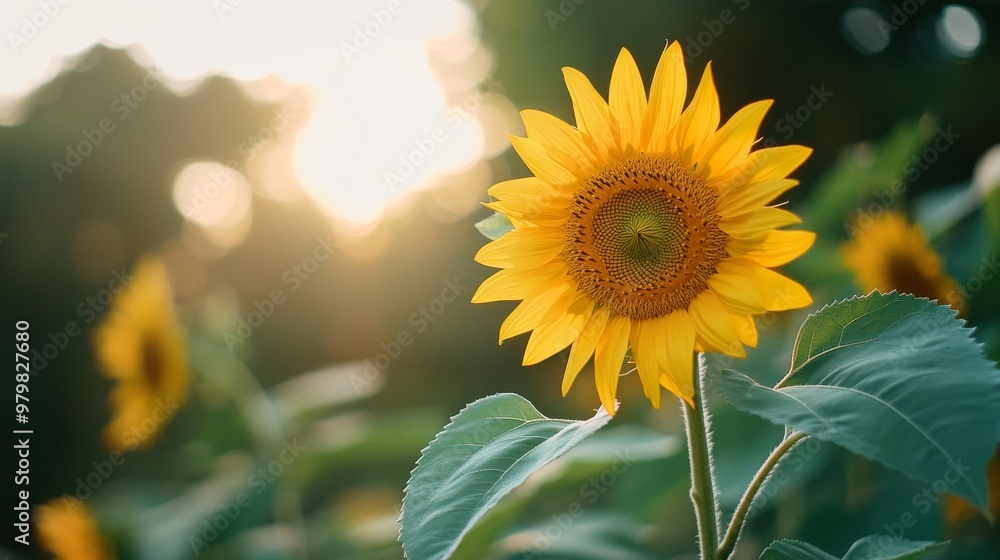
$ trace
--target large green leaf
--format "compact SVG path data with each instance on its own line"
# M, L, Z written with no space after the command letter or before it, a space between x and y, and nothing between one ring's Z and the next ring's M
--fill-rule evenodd
M402 511L400 538L409 560L432 560L448 558L457 548L463 536L505 495L523 483L530 475L559 457L608 422L611 416L602 409L591 419L584 421L555 420L541 415L529 401L516 394L498 394L474 402L461 411L424 450L407 487Z
M838 560L835 556L829 554L810 544L799 541L786 539L773 542L760 555L759 560Z
M871 535L856 542L841 560L929 560L943 558L946 543L918 542L894 538L888 535ZM837 557L825 552L810 544L792 540L773 541L763 552L758 560L837 560Z
M889 535L872 535L856 541L843 558L843 560L927 560L945 558L946 543L910 541L893 537Z
M584 511L580 509L571 509L552 516L541 524L530 526L510 536L502 544L506 560L656 560L663 557L651 553L639 535L650 532L648 524L616 513Z
M723 395L734 407L832 442L932 485L935 492L956 492L984 510L987 502L986 465L1000 438L1000 373L982 355L982 350L950 308L910 296L876 293L829 305L807 319L799 333L790 374L773 389L760 385L741 373L729 370L717 373L716 384Z

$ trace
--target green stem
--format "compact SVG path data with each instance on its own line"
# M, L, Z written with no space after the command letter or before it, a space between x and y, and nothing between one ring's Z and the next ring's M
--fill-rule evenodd
M228 371L232 372L231 385L225 387L236 405L239 409L250 432L253 436L258 455L263 458L273 457L283 448L287 431L280 412L272 399L253 373L238 359L218 356L215 350L208 345L205 352L213 358L229 365ZM287 523L299 533L301 540L298 558L308 559L308 548L306 524L303 513L302 500L295 482L286 476L276 481L274 512L276 520ZM205 374L205 378L211 380L212 376Z
M697 519L699 534L699 543L702 560L711 560L714 556L718 541L718 513L716 502L715 482L713 472L711 455L709 449L709 423L706 404L703 393L703 380L704 376L703 359L700 354L695 354L696 367L693 399L695 408L682 404L687 434L692 479L691 496Z
M715 556L716 560L727 560L733 553L753 501L768 476L786 453L807 436L801 432L792 432L775 448L755 475L740 501L731 520L723 540Z
M264 440L269 449L269 457L274 457L284 448L287 431L280 412L269 394L260 383L255 375L238 360L234 360L234 370L237 374L241 386L240 406L250 426L256 426L255 431L260 439ZM308 539L301 498L296 483L289 475L276 481L275 502L275 517L279 520L284 520L297 530L301 539L298 558L308 560ZM271 416L266 420L264 416Z

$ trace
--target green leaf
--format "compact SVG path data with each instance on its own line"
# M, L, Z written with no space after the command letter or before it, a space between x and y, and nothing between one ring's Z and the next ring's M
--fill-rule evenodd
M982 356L982 349L950 308L910 296L874 293L829 305L807 319L799 333L793 353L792 371L773 389L760 385L739 372L725 370L716 375L716 384L723 396L736 408L832 442L934 486L935 493L945 490L961 495L985 511L987 502L986 465L1000 439L1000 373Z
M480 233L491 240L496 240L507 232L511 231L515 228L511 223L506 215L497 212L492 215L476 223L475 226Z
M424 450L407 486L400 523L400 539L409 560L432 560L448 558L458 547L463 536L504 496L523 483L530 475L556 459L607 423L611 417L602 407L592 419L584 421L555 420L541 415L530 402L517 394L497 394L479 400L462 409Z
M758 560L837 560L836 557L825 552L810 544L793 540L780 540L772 543L764 550Z
M638 550L634 537L641 529L636 523L628 525L625 518L605 518L599 514L583 511L595 497L591 494L586 494L587 502L561 502L560 511L569 513L573 520L572 527L565 527L565 516L545 517L544 525L520 530L513 535L509 535L512 524L524 525L527 507L538 502L540 494L559 496L561 488L576 487L583 491L594 488L594 477L608 476L607 472L624 475L604 487L605 481L599 482L601 490L626 479L623 469L633 469L638 463L648 463L681 454L683 447L678 437L635 424L603 428L532 477L531 483L505 498L466 534L452 556L452 560L481 560L488 557L490 549L507 550L512 544L528 540L535 544L540 539L544 554L538 546L528 552L509 556L521 560L529 556L537 560L560 556L577 560L580 553L563 550L565 543L549 543L550 537L536 532L554 531L551 526L554 522L560 534L559 541L572 541L573 546L586 548L595 555L608 543L625 540L616 551L603 557L626 558L625 548ZM630 474L626 480L633 484L646 484L642 495L650 496L648 483ZM656 482L658 490L665 488L658 477ZM663 476L662 469L656 469L659 478ZM675 479L687 481L686 474ZM631 538L618 539L622 534Z
M638 535L649 530L648 524L616 513L569 510L551 517L540 524L527 527L505 539L506 549L513 549L505 557L509 560L608 560L655 560L663 557L649 552Z
M855 542L842 560L927 560L944 558L948 543L920 542L898 539L888 535L871 535Z
M894 538L888 535L871 535L854 543L842 560L929 560L943 558L947 543L917 542ZM773 541L763 552L758 560L837 560L837 557L825 552L810 544L792 540Z

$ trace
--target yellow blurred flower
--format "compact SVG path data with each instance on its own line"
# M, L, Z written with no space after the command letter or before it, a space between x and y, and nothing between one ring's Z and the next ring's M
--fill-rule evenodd
M801 285L771 270L802 255L814 242L814 233L778 229L801 221L794 213L768 204L798 183L786 177L810 155L811 149L798 145L750 151L771 100L756 102L740 110L720 128L720 105L709 64L686 110L687 78L680 44L675 42L665 48L655 72L648 99L641 76L629 51L622 49L613 71L607 102L576 69L564 68L564 77L573 102L576 128L542 111L521 111L528 138L512 137L510 142L535 176L498 183L488 191L495 201L485 205L509 218L515 229L481 248L475 260L501 270L481 284L472 301L523 300L500 327L500 341L532 330L522 363L536 364L572 344L563 382L564 395L587 361L594 355L597 392L604 407L613 414L618 379L630 347L646 397L658 408L662 386L691 403L694 390L693 352L710 350L743 357L745 345L756 346L755 314L808 306L813 300Z
M885 293L895 290L899 292L927 298L949 306L963 313L965 300L957 282L944 271L940 257L929 244L919 225L911 225L903 214L891 212L873 221L865 228L855 227L854 239L842 247L842 258L864 291L876 290Z
M957 538L966 533L989 531L997 532L1000 528L997 524L1000 523L1000 446L988 462L987 469L988 507L987 516L963 498L954 494L945 494L942 498L942 509L947 533L949 538ZM988 525L993 525L992 529L987 529Z
M188 365L183 337L175 316L172 294L163 262L151 257L145 257L136 264L134 276L125 289L113 302L106 319L95 331L94 341L98 366L105 375L117 382L108 400L114 417L103 433L106 447L114 451L128 451L148 447L156 438L186 398L189 380Z
M109 560L115 557L110 548L99 532L97 525L89 509L77 498L62 498L48 502L39 507L36 519L36 527L41 546L55 556L57 560Z

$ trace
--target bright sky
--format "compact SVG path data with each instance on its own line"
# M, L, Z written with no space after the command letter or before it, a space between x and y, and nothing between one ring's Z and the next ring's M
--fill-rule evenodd
M459 0L364 0L358 1L298 0L283 2L258 0L7 0L0 4L0 69L0 100L14 101L53 77L67 56L77 54L99 41L115 46L131 46L143 63L156 67L167 78L185 82L218 73L251 82L272 74L290 83L309 87L312 115L295 142L294 166L305 188L332 213L357 223L372 222L392 199L411 189L426 187L439 177L469 168L498 148L484 134L482 121L509 107L475 93L491 72L491 54L480 44L475 11Z

